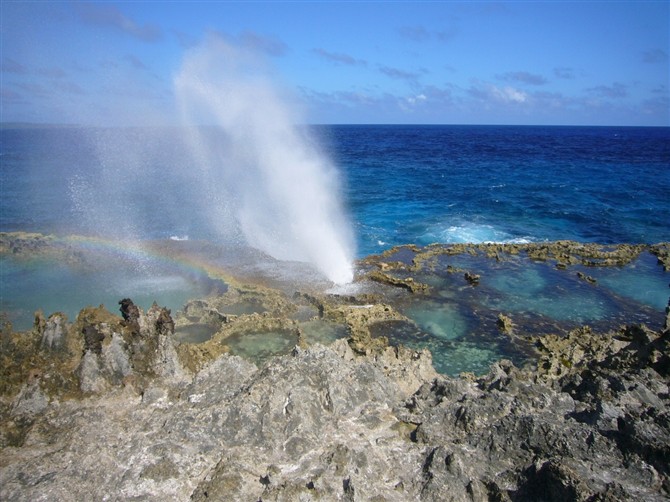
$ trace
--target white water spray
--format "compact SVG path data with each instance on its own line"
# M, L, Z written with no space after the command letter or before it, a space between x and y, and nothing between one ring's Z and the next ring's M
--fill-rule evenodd
M234 47L219 38L211 37L203 45L188 53L175 80L175 86L184 121L191 134L191 142L197 162L195 175L200 176L203 189L202 198L223 235L231 231L230 215L248 244L280 260L291 260L311 263L334 283L343 284L353 280L353 235L341 202L341 186L337 170L302 129L296 126L300 118L272 82L269 71L258 56L247 49Z

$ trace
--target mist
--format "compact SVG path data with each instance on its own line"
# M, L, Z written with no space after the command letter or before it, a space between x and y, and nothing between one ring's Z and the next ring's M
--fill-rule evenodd
M343 208L341 182L338 171L301 124L303 117L277 84L270 69L259 55L244 47L236 47L220 38L211 36L200 46L187 53L175 78L175 91L183 125L187 131L194 162L193 166L183 166L200 179L201 194L191 194L207 206L212 227L218 230L222 240L229 233L239 231L249 245L278 259L311 263L332 281L339 284L353 280L354 241L349 220Z

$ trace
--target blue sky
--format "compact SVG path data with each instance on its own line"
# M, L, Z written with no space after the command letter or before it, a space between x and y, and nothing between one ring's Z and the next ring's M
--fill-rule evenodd
M393 2L214 2L16 2L1 0L1 121L10 122L74 123L92 125L151 125L179 123L173 82L188 54L209 37L219 37L229 45L256 52L267 61L267 70L276 86L303 110L302 120L313 123L434 123L457 124L670 125L669 71L670 33L670 1L658 1Z

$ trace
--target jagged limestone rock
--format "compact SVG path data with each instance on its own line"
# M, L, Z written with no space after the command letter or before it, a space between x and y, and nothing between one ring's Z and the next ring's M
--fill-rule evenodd
M37 329L42 332L41 347L49 349L60 349L65 343L65 335L67 331L67 316L61 313L53 313L46 321L40 320L41 313L38 313L36 317L36 325L40 327Z
M567 338L549 335L536 340L541 357L537 368L519 369L507 360L494 363L486 376L461 379L440 376L432 370L430 354L395 346L361 356L344 338L327 347L315 345L272 359L263 368L224 353L196 373L179 380L156 369L162 358L143 368L143 389L117 381L126 366L110 364L107 354L131 349L120 333L112 331L100 354L88 349L80 361L90 375L88 397L50 397L41 386L41 375L34 374L3 411L0 498L31 501L48 492L53 499L104 498L110 494L122 498L189 500L223 499L246 500L444 500L447 493L451 500L665 500L669 494L667 458L670 454L669 406L670 342L667 332L657 333L642 326L630 326L616 332L595 333L587 329L575 330ZM164 315L154 310L143 336L158 335L170 327ZM396 314L381 310L366 320ZM116 370L116 380L105 372Z

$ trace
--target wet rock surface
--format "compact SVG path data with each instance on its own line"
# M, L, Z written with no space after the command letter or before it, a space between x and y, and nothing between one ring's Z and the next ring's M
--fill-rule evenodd
M429 295L431 287L412 276L441 268L440 257L464 254L504 261L521 253L565 268L625 263L646 250L663 259L667 245L606 247L563 242L552 245L406 246L363 261L359 281L369 280L377 286L349 296L308 290L295 292L230 281L226 294L191 301L179 313L154 305L145 312L129 298L120 299L118 316L101 306L84 308L72 322L63 313L36 314L32 331L17 333L5 322L0 333L0 498L4 500L455 500L608 500L668 500L670 490L670 306L659 326L632 324L606 332L584 327L558 334L547 331L528 332L520 317L499 310L491 320L491 329L533 354L522 367L502 358L484 375L443 376L434 370L431 352L390 345L384 329L395 324L414 325L395 304L397 299ZM232 354L233 342L260 333L289 340L289 353L255 363ZM304 329L306 319L341 326L345 337L327 345L310 343ZM459 287L480 292L489 277L455 267L447 270ZM200 340L189 340L193 333L206 333ZM37 245L28 236L25 250Z
M641 325L603 334L581 328L564 337L551 335L535 338L538 365L521 369L502 359L486 375L451 378L434 373L429 352L376 344L369 350L357 350L355 335L328 346L295 347L291 354L274 358L261 367L224 352L193 369L180 354L171 334L174 324L169 312L155 305L146 314L126 301L122 310L137 315L117 317L100 308L84 310L72 325L57 315L39 319L32 335L3 332L4 381L1 408L0 494L3 500L129 499L222 500L453 500L665 500L670 494L670 407L670 331L655 332ZM395 313L381 307L353 309L356 329ZM266 322L269 318L253 313L245 322ZM352 316L351 312L340 306L341 315Z

